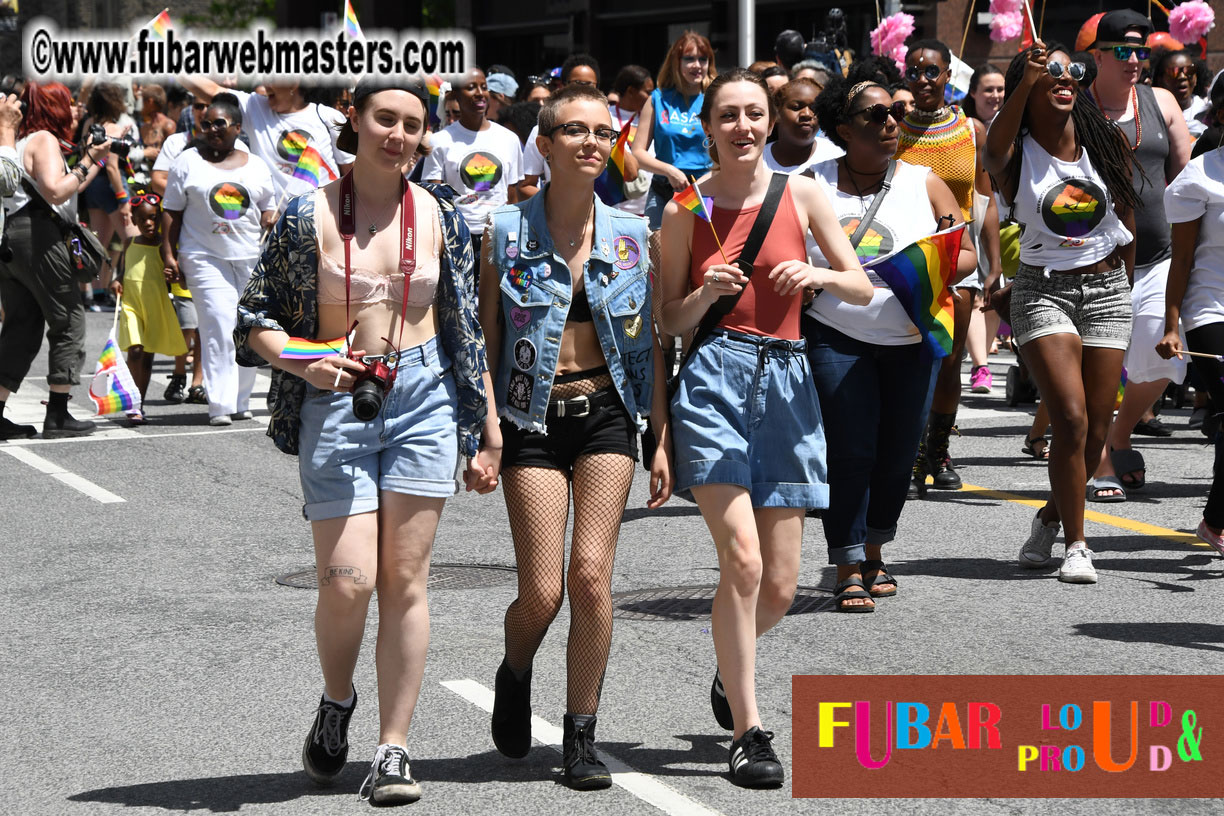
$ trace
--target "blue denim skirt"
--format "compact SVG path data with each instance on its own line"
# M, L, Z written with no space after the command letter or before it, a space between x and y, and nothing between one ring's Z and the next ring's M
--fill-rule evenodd
M791 341L718 329L697 349L680 374L677 391L671 402L671 422L679 493L705 484L736 484L748 490L753 507L827 508L828 504L826 446L817 396L802 340Z

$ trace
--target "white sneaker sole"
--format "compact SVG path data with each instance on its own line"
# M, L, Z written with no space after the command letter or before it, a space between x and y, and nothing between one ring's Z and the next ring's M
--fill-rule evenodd
M1074 573L1064 573L1060 571L1058 578L1059 582L1078 584L1093 584L1097 583L1098 579L1095 572L1091 573L1080 572Z
M421 787L419 783L412 781L401 783L389 783L375 788L371 793L371 800L379 804L405 804L418 801L421 796Z

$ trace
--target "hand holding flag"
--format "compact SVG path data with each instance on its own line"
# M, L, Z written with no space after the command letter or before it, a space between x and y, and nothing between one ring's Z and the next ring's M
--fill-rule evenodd
M728 265L732 265L727 257L712 221L712 197L702 196L697 181L690 176L690 186L674 195L674 200L695 215L708 223L723 260Z
M88 395L96 408L96 415L102 416L123 411L128 412L140 412L142 407L141 396L117 344L115 324L114 323L95 368L95 373L91 381Z

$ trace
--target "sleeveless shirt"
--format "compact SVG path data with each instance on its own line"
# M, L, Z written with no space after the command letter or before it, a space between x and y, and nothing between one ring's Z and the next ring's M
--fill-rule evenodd
M1135 265L1141 267L1153 264L1171 257L1171 232L1164 208L1164 190L1167 185L1165 168L1170 149L1167 127L1160 107L1151 86L1140 84L1135 86L1139 111L1130 120L1116 123L1126 137L1146 178L1136 172L1131 182L1142 203L1135 211L1136 252ZM1142 128L1142 140L1135 149L1138 128L1137 118Z

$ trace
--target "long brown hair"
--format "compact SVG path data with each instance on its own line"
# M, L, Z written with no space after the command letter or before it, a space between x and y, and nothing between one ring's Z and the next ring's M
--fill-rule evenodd
M680 60L685 50L691 46L696 47L708 60L706 76L702 86L703 93L717 75L714 52L710 41L704 36L688 29L672 45L663 62L655 82L657 88L667 88L679 90L682 84L682 76L680 68Z

